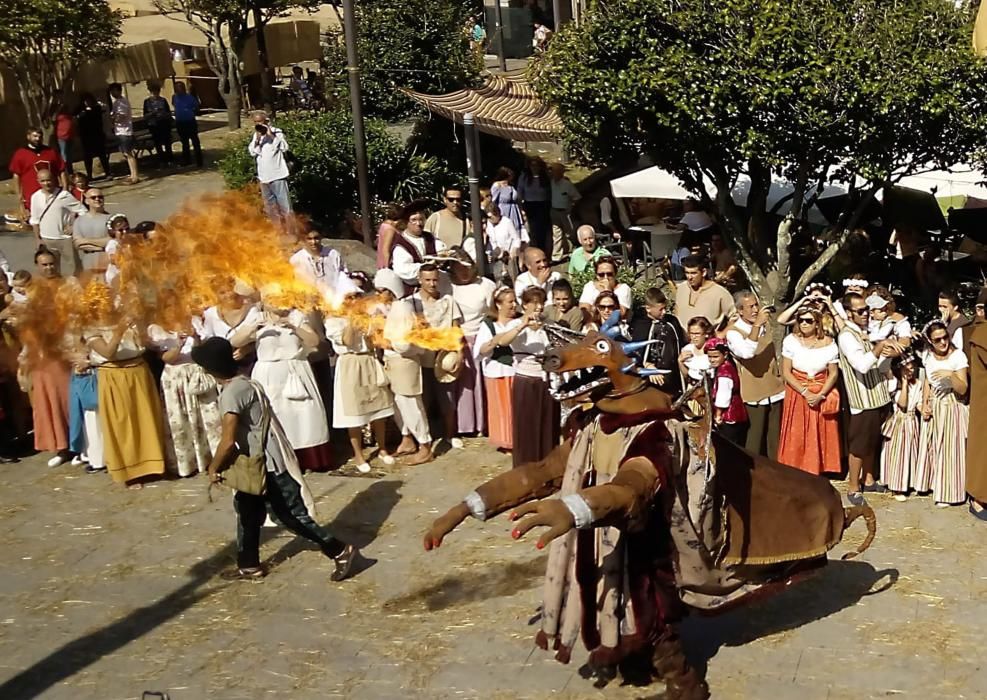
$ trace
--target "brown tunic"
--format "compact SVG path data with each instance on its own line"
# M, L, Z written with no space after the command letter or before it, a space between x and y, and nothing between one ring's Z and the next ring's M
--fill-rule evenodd
M970 401L969 424L966 460L966 490L973 498L982 503L987 503L987 323L982 322L973 326L969 336L968 349L970 390L969 391Z

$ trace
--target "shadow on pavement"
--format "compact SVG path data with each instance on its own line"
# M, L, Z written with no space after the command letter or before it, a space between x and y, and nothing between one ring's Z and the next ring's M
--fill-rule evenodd
M784 590L765 600L737 608L718 616L693 615L686 619L681 626L681 635L688 654L693 661L702 664L713 658L722 646L739 646L770 635L798 628L829 616L854 605L863 597L886 591L898 581L898 569L877 570L867 562L831 560L818 574L809 579Z
M171 593L155 602L137 609L108 625L65 644L0 685L0 698L26 700L36 697L106 656L111 654L230 585L241 582L225 580L218 575L236 559L236 543L232 542L189 569L190 580ZM337 516L329 526L331 531L359 532L361 536L352 538L354 542L371 542L400 498L398 490L403 481L377 482L356 496ZM307 541L296 536L271 558L271 565L306 548ZM347 525L356 521L356 529Z

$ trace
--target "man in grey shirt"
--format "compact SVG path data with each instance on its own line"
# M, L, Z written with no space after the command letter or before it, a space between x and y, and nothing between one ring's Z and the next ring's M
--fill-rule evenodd
M238 373L231 344L225 338L213 337L192 349L192 359L217 380L221 389L219 407L222 418L222 438L208 469L210 484L222 482L222 471L230 466L239 455L254 456L264 449L266 472L266 491L262 496L235 491L234 503L237 519L238 568L241 575L248 578L258 578L266 574L259 557L260 533L269 507L273 515L284 527L318 545L324 554L334 560L335 568L330 580L342 581L351 575L359 554L356 548L339 540L312 518L302 494L301 476L294 454L261 386Z
M73 223L73 242L79 253L83 269L89 271L106 269L107 261L104 251L106 245L109 240L107 225L109 216L105 209L105 198L101 190L97 188L89 188L84 194L84 203L88 209L87 213L78 216Z

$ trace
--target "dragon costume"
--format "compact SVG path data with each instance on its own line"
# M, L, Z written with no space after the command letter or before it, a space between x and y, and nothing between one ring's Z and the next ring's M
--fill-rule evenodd
M781 588L826 564L826 553L840 541L847 526L862 515L869 531L863 544L847 558L866 550L877 529L873 512L867 505L843 509L840 496L827 480L746 452L710 430L708 400L702 381L692 386L677 403L645 379L653 370L640 369L631 355L648 343L617 343L616 314L599 331L582 335L556 327L551 332L555 346L545 354L544 368L553 374L553 388L559 400L581 403L569 411L563 443L542 461L526 464L486 482L433 523L423 539L426 551L440 546L444 537L470 515L482 521L507 510L517 523L511 534L517 540L536 527L548 528L535 543L539 549L549 546L538 647L555 650L557 659L567 664L578 638L590 652L588 668L604 683L621 671L645 668L665 681L668 700L704 700L710 692L700 672L689 664L679 643L678 624L690 608L712 614ZM686 404L706 406L707 410L690 411Z

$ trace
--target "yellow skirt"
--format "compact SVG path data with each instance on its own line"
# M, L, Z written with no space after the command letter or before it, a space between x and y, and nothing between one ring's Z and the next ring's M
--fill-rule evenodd
M163 420L160 402L153 378L143 358L104 364L98 368L98 416L103 437L104 459L112 479L116 482L128 482L147 476L164 474L165 468Z

